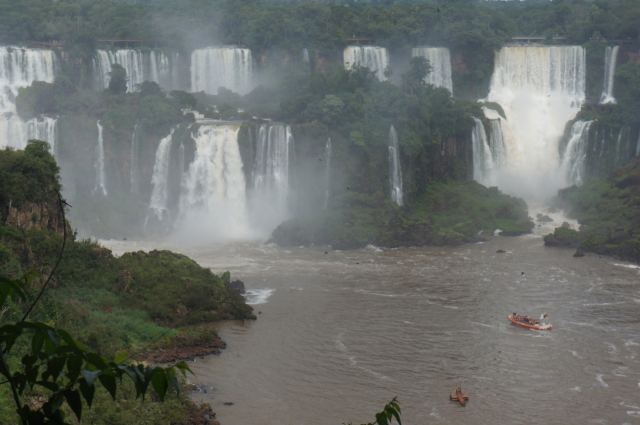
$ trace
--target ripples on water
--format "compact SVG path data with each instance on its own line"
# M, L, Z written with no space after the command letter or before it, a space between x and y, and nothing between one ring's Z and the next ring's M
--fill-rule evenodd
M205 395L224 425L241 425L262 422L273 424L322 424L366 421L396 394L402 402L404 424L447 423L480 424L545 423L635 423L640 416L640 371L638 355L640 348L638 266L595 256L573 259L571 250L544 247L539 237L496 237L491 242L450 248L365 249L324 254L325 248L280 248L251 242L206 248L144 243L105 242L116 251L161 248L185 253L215 272L230 270L233 278L244 280L249 300L261 314L256 322L225 322L219 331L230 347L220 356L197 360L192 367L200 381L214 388ZM533 331L511 325L505 317L513 312L535 316L547 310L555 328L550 332ZM449 401L448 394L461 382L471 399L465 408Z

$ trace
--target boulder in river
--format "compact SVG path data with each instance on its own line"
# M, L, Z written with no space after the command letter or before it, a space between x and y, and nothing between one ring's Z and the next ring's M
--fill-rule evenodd
M243 282L239 280L234 281L226 284L227 289L230 290L234 291L241 295L246 293L245 287Z

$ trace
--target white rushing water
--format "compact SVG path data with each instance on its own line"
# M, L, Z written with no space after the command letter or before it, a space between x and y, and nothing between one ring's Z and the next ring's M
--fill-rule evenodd
M447 88L451 93L453 89L451 71L451 63L450 52L448 48L436 47L417 47L412 49L412 57L420 56L425 57L429 62L432 68L431 72L427 76L425 80L427 83L432 85Z
M329 137L326 144L325 149L325 192L324 209L328 208L327 207L330 194L331 174L331 170L330 166L331 160L331 149L332 145L331 142L331 138Z
M593 121L579 121L574 122L571 131L571 135L565 151L561 166L562 173L566 176L567 181L571 184L582 185L585 179L584 169L584 165L586 157L586 151L588 143L589 131Z
M494 168L493 156L489 144L485 129L480 119L474 117L475 126L472 132L473 175L475 181L490 187L496 184L492 180Z
M130 163L130 192L134 194L139 192L139 143L138 130L139 126L136 122L132 136L131 142Z
M245 178L242 170L243 165L237 140L239 125L203 125L199 127L195 138L196 150L194 160L186 171L183 178L179 206L180 216L178 227L182 236L188 238L191 244L249 237L246 212L246 197Z
M348 46L344 49L343 56L343 60L345 69L351 69L355 66L366 67L375 72L380 81L387 80L383 73L389 64L389 55L386 48L375 46Z
M0 148L11 147L18 149L23 149L29 139L37 139L49 142L52 148L52 152L55 152L56 137L56 119L49 117L43 116L24 121L16 114L16 98L20 88L29 86L35 81L53 82L59 68L57 57L51 50L35 49L30 49L12 46L0 46Z
M243 95L248 93L254 88L253 75L253 61L251 51L245 48L229 47L210 47L194 50L191 55L191 92L203 91L209 94L218 94L218 88L223 87Z
M309 62L309 55L308 50L307 48L303 48L302 55L302 60L308 62Z
M397 135L394 126L391 124L389 139L389 145L388 149L389 155L389 177L391 192L391 199L401 206L403 205L402 175L400 159L399 158L399 153Z
M172 137L175 129L171 129L170 134L161 140L156 151L155 162L151 182L153 186L150 202L150 209L161 222L168 214L167 204L169 192L168 187L169 168Z
M107 196L105 165L104 140L103 137L103 127L98 119L97 123L98 133L98 139L96 149L96 160L95 164L96 174L96 184L94 189L94 193L103 196Z
M282 124L267 125L263 124L260 128L258 134L254 180L255 196L261 204L267 204L274 214L279 216L286 215L287 203L289 192L289 171L290 153L293 146L293 139L290 126Z
M494 70L488 100L500 104L506 115L503 134L507 148L502 169L498 170L496 177L498 186L508 193L529 199L546 198L568 183L565 176L561 173L558 146L567 122L574 118L585 98L585 82L586 62L584 48L577 46L507 46L496 53Z
M178 63L179 59L177 52L168 56L165 52L159 51L144 52L133 49L121 49L115 51L97 50L93 62L93 70L94 90L101 91L108 88L112 64L117 63L125 69L127 74L127 91L135 91L137 85L146 80L158 83L163 90L179 89Z
M602 95L601 94L600 104L616 103L613 93L615 71L619 46L607 46L605 51L604 66L604 77Z

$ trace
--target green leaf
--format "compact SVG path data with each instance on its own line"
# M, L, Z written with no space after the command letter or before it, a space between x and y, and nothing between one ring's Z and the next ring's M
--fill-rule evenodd
M93 385L95 381L102 371L100 370L90 371L85 368L82 371L83 376L88 386L93 386Z
M172 345L170 340L168 336L165 335L164 337L165 341L170 349L172 348Z
M67 378L72 382L76 381L81 371L83 363L83 359L78 356L70 356L67 362Z
M117 364L121 363L125 360L129 358L129 357L128 353L124 352L121 352L114 358L113 363Z
M42 381L37 381L36 380L35 385L39 385L53 392L55 392L59 390L59 386L56 383L52 382L44 381L40 380Z
M87 357L90 363L94 365L98 368L102 370L104 370L108 368L108 366L102 357L101 357L94 353L87 353Z
M188 365L184 362L179 362L174 365L176 366L182 373L186 378L186 371L188 371L192 374L195 375L191 370Z
M168 387L167 378L166 378L164 369L157 367L153 372L151 380L152 385L155 391L159 397L161 401L164 401Z
M114 401L115 401L116 389L117 388L116 379L114 376L103 374L102 374L98 376L99 380L109 393Z
M70 334L66 331L62 329L57 329L57 334L66 344L71 346L75 346L75 343L73 339Z
M82 395L86 401L89 407L91 407L94 396L95 390L95 386L91 385L88 385L86 381L84 379L80 380L80 384L79 388Z
M74 390L66 389L64 393L65 398L69 406L72 410L76 416L79 422L81 420L82 410L82 404L80 395L78 390Z
M175 369L171 368L170 368L165 372L167 372L167 376L176 391L178 395L180 394L180 390L178 382L176 378Z

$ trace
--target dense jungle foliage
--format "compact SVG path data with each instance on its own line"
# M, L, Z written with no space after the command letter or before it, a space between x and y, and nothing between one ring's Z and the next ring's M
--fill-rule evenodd
M148 347L161 333L191 340L212 338L209 328L203 324L223 319L255 317L240 295L228 288L229 273L218 276L184 256L166 251L136 252L114 257L109 250L90 240L80 240L70 234L62 260L55 274L53 283L31 313L30 319L66 329L89 349L103 356L112 357L122 350L135 351ZM3 204L15 200L14 207L26 203L56 203L55 190L59 190L58 167L44 142L30 141L24 151L0 150L0 194ZM21 276L26 270L35 270L46 276L58 257L62 243L62 234L33 224L22 229L6 226L3 219L0 228L0 275L11 278ZM185 397L173 398L166 407L153 402L143 408L135 399L133 386L125 386L120 398L124 403L111 402L105 390L98 391L102 407L90 415L95 424L138 423L140 408L148 414L147 420L174 417L175 423L181 423L188 417L190 405ZM0 306L0 325L18 322L29 305L24 303L7 302ZM0 386L0 423L13 423L13 411L6 386ZM28 341L18 340L16 351L28 346ZM38 278L33 289L38 291L44 280ZM11 365L19 363L20 358L8 357ZM18 207L18 214L30 216L30 211L22 211ZM36 391L30 395L37 398L40 394Z
M553 234L545 236L545 244L553 246L563 246L576 247L585 252L592 252L603 255L615 256L629 261L640 262L640 159L636 159L626 166L613 171L609 176L595 179L580 187L573 186L558 192L558 205L569 211L569 217L577 219L581 225L580 232L558 227Z

